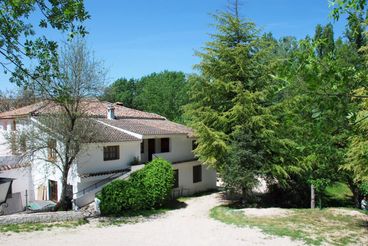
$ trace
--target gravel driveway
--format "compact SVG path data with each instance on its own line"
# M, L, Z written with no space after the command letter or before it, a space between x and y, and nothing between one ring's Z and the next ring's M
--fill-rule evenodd
M73 229L54 229L50 231L36 232L6 235L0 235L0 245L7 245L11 246L22 245L50 246L51 245L76 245L80 246L105 245L116 245L127 246L146 245L169 246L182 246L187 245L196 246L207 245L212 246L223 245L227 246L250 245L303 245L303 243L291 240L287 238L273 237L264 234L257 229L243 228L225 224L209 218L209 210L221 203L219 193L209 195L190 199L185 202L189 205L185 208L168 212L164 215L158 218L135 224L126 224L119 226L113 226L98 228L96 224L92 223Z

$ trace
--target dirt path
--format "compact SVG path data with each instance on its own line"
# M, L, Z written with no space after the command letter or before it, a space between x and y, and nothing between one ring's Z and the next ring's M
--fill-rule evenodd
M264 234L257 229L241 228L225 224L209 218L209 210L214 207L220 204L219 194L209 195L190 199L186 202L188 206L182 209L171 211L159 218L135 224L127 224L119 226L113 226L98 228L93 223L82 226L75 229L54 229L50 231L36 232L7 235L0 235L0 245L7 245L11 246L22 245L48 246L53 245L76 245L80 246L105 245L116 245L133 246L137 245L168 246L182 246L186 245L197 246L208 245L213 246L222 245L226 246L251 245L303 245L301 242L293 241L287 238L271 237Z

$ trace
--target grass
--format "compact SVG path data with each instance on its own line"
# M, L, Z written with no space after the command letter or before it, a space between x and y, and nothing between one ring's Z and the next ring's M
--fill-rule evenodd
M349 187L345 183L337 182L332 185L327 187L325 193L328 196L334 199L338 200L342 200L351 199L351 198L353 195Z
M84 219L80 219L82 220L74 221L57 222L49 223L26 223L18 224L0 225L0 233L4 233L13 232L17 233L26 232L39 231L50 230L53 228L74 228L84 224L89 223Z
M368 231L367 222L361 218L347 214L354 209L345 210L346 214L336 213L336 209L288 209L290 215L280 216L269 216L255 217L247 216L240 210L234 209L224 206L220 206L212 209L210 215L213 218L221 221L225 223L241 226L256 227L262 230L264 233L277 236L287 236L293 239L301 240L308 244L313 245L329 244L330 245L348 245L353 243L364 245L368 245Z

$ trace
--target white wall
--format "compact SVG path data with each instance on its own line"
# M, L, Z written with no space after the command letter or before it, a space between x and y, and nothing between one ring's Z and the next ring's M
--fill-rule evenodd
M6 135L10 134L14 129L14 119L0 119L0 156L3 156L12 155L11 151L10 146L6 138ZM30 122L26 119L16 119L15 122L15 126L17 131L20 131L27 127L27 122Z
M12 155L7 141L5 135L6 137L6 134L10 133L11 125L12 120L0 119L0 156Z
M184 134L182 135L177 135L159 136L159 138L170 138L170 152L163 153L159 153L161 152L161 144L160 139L156 139L156 152L158 152L154 155L161 157L166 160L172 162L177 162L184 161L193 160L195 156L194 155L192 151L192 144L193 138L188 138L186 134L185 136ZM148 152L148 144L145 144L145 152L149 153ZM148 143L148 140L144 141Z
M12 189L12 193L16 193L20 192L21 194L22 202L23 206L26 206L26 199L25 195L27 189L28 197L28 202L34 200L34 191L32 183L31 167L25 167L23 168L18 168L0 172L0 177L8 178L12 178L16 179L13 182Z
M198 192L217 188L216 187L216 180L217 182L216 171L212 168L207 167L202 164L202 182L193 183L193 166L200 165L200 161L193 161L191 162L186 162L173 165L173 169L179 171L179 188L174 190L182 190L183 195L189 195Z
M111 143L89 144L86 146L82 153L77 159L78 165L77 170L79 174L92 173L108 171L128 168L130 163L132 162L135 157L140 157L140 141L131 141L129 142ZM103 156L103 147L108 146L116 146L118 144L120 152L120 157L118 160L114 160L104 161Z

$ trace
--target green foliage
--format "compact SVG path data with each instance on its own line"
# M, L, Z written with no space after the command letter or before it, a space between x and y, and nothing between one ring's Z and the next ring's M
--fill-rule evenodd
M137 94L137 83L139 82L133 79L128 80L126 79L122 78L115 81L115 82L105 89L105 91L102 97L102 99L110 102L119 102L123 103L124 106L134 108L136 107L134 100Z
M272 185L277 184L288 190L298 184L304 189L304 194L309 194L309 185L314 186L319 202L325 200L325 189L335 182L340 181L348 184L356 199L359 195L356 191L358 179L362 180L367 174L366 139L365 125L367 121L362 120L366 112L356 100L352 100L357 94L357 89L364 87L368 78L364 54L367 54L366 41L363 33L362 14L358 11L365 7L365 1L336 1L339 6L357 8L349 16L346 34L348 39L334 39L333 25L317 26L313 39L308 37L299 41L291 37L275 40L271 34L260 35L254 23L245 21L229 13L221 13L215 16L217 31L201 52L196 53L202 60L196 67L200 74L190 76L190 102L186 107L186 119L196 131L198 146L195 151L201 161L216 168L224 179L226 187L246 193L256 186L259 178L265 178Z
M137 107L146 111L157 113L171 120L182 122L182 106L186 104L188 99L187 90L187 82L184 73L177 72L164 71L160 73L154 73L141 78L137 95L136 100Z
M282 182L292 170L293 163L288 150L293 148L293 141L277 135L278 122L275 113L277 103L274 99L275 94L281 85L279 81L270 76L275 68L275 40L269 35L260 35L254 23L245 21L229 13L221 13L215 16L216 21L217 33L210 36L212 40L208 42L202 52L196 54L203 60L195 67L200 71L200 75L194 75L190 77L190 102L186 107L186 116L196 132L198 145L195 152L204 163L217 168L223 178L228 188L243 192L244 197L257 183L259 178L269 176L276 177Z
M360 190L362 195L368 195L368 182L363 182L359 187Z
M119 79L116 81L106 89L102 99L112 102L121 102L125 106L159 114L171 120L178 122L182 122L182 106L186 104L188 100L188 94L187 96L188 87L186 78L184 73L180 72L163 71L159 73L153 73L136 80L134 79L126 80L128 79Z
M106 186L102 189L100 197L101 201L100 205L102 214L109 215L119 215L123 214L127 211L135 211L151 209L156 207L160 207L167 198L171 191L174 179L172 165L168 162L162 159L155 159L142 169L137 171L130 176L128 180L117 180Z
M87 32L81 23L90 17L85 9L83 0L32 0L30 1L0 1L0 37L0 63L4 69L4 72L11 72L11 81L16 83L20 86L28 87L43 81L48 81L60 75L55 73L58 66L57 42L50 40L42 34L42 29L53 29L61 32L68 33L70 38L76 35L85 35ZM35 28L40 26L40 34L36 35ZM25 64L34 64L33 69L28 68ZM35 20L36 16L40 16L35 23L30 21L31 19ZM40 13L40 15L33 15L35 12ZM33 16L33 19L28 17Z
M348 186L345 183L337 182L325 188L326 195L333 199L342 201L351 199L352 195L353 195L351 191Z
M360 182L368 182L368 99L364 98L360 100L360 109L357 113L357 117L353 123L354 127L354 134L350 138L350 144L349 144L346 156L346 163L343 167L343 169L350 171L353 173L355 181ZM366 95L367 90L362 88L354 92L358 95Z

